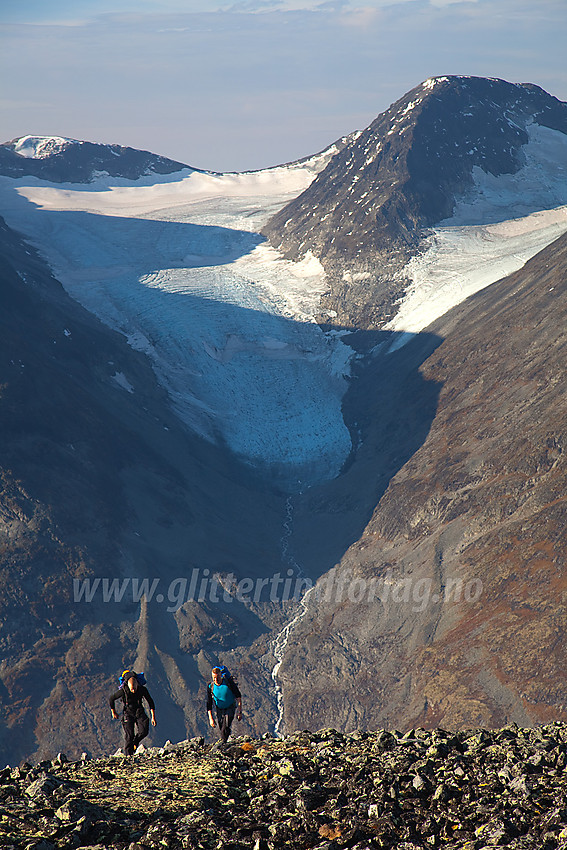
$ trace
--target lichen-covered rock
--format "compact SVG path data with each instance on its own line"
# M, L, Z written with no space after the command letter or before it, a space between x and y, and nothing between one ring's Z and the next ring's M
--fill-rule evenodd
M29 784L25 791L26 795L33 799L40 797L47 797L51 796L59 784L56 778L47 774L43 774Z

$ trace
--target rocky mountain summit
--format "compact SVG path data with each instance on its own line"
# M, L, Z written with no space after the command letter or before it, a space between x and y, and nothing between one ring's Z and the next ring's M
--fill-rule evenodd
M52 761L6 769L0 772L1 846L31 850L103 849L146 850L193 848L221 848L271 850L279 848L417 850L441 847L451 850L478 850L503 845L515 850L557 850L567 847L567 726L555 723L535 728L519 728L513 724L497 730L473 729L451 734L439 728L427 730L361 732L345 735L331 728L316 732L301 732L278 739L265 735L260 739L237 737L221 748L198 738L141 752L132 758L117 757L69 762L62 753Z
M29 175L56 183L88 183L101 174L133 180L154 174L170 174L190 167L153 153L113 144L101 144L58 137L25 136L0 145L0 174L14 178Z
M331 291L321 304L335 311L343 325L349 320L357 327L381 327L394 313L394 305L408 283L399 273L409 258L420 250L429 227L451 216L457 201L473 189L475 169L494 176L517 173L525 162L523 149L535 127L545 127L567 135L567 105L533 84L512 84L502 80L457 76L431 78L404 95L349 142L333 159L306 190L277 213L263 230L272 244L293 259L299 259L309 251L323 262Z

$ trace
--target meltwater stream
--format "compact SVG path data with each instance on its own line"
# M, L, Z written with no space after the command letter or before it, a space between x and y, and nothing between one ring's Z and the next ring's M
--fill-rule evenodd
M276 636L272 643L272 653L276 662L271 672L272 679L276 697L277 718L274 729L274 735L281 736L284 717L284 706L283 691L278 681L278 674L291 637L297 625L307 613L308 607L308 599L315 587L309 585L301 597L283 601L287 604L292 604L295 611L293 615ZM293 496L288 496L285 507L286 513L280 545L283 564L289 564L288 577L295 575L299 578L304 578L301 568L290 550L290 542L293 531Z

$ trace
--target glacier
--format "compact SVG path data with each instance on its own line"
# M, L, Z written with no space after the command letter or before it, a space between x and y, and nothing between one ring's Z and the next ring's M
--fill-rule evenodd
M165 176L150 175L134 182L98 174L90 184L53 184L33 178L0 178L0 196L5 219L40 251L70 295L109 326L125 335L131 346L147 354L179 417L195 432L207 440L225 444L244 461L269 474L285 490L293 493L338 475L352 449L351 438L340 411L354 352L334 333L325 333L312 317L326 287L323 267L312 255L297 263L287 261L265 243L258 231L273 212L309 185L325 158L316 157L307 162L256 172L223 175L186 170ZM115 387L136 392L135 380L120 371L112 377Z
M522 147L523 163L518 172L495 176L475 166L473 170L473 187L456 202L452 216L433 228L423 251L411 258L399 274L410 281L393 319L383 327L404 334L395 338L390 350L395 350L452 308L482 289L521 268L525 262L567 231L567 136L559 131L533 124L527 127L529 142Z

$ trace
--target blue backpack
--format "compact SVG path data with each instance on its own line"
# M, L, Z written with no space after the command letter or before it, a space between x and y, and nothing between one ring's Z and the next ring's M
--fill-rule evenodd
M129 679L134 677L138 680L138 684L142 686L146 684L146 680L145 676L143 672L139 673L129 670L124 670L119 679L119 687L124 687Z
M223 684L224 684L226 679L234 680L230 672L226 666L224 665L219 665L219 667L221 674L221 679Z

